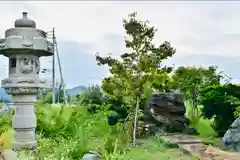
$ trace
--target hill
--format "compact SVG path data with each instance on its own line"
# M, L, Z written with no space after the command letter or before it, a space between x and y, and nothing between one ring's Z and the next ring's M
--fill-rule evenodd
M76 95L77 94L81 92L83 92L87 90L87 87L83 86L78 86L71 89L68 89L66 90L67 94L71 96L71 97Z

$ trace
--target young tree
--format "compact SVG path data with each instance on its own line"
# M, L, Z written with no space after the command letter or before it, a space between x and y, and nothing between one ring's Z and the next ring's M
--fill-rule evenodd
M136 144L136 135L137 119L139 110L139 106L142 100L144 100L149 97L152 93L152 85L154 81L157 76L165 73L171 71L168 67L160 65L163 60L171 56L175 53L175 49L172 48L169 42L165 42L161 45L157 46L152 42L156 32L156 27L150 26L148 21L141 21L136 19L137 14L136 12L130 14L128 18L123 20L123 26L126 32L125 39L125 45L129 52L121 54L120 58L116 59L110 56L106 57L102 57L98 54L96 55L96 59L99 65L108 65L111 76L104 79L103 84L103 90L114 98L118 98L122 97L123 101L131 106L129 110L130 120L134 120L133 135L133 146L137 145ZM158 83L161 83L158 79Z

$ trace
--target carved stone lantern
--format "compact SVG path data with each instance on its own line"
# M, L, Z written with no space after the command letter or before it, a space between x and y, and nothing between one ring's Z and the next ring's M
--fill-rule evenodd
M15 27L5 31L5 38L0 40L0 54L1 54L9 58L9 77L3 80L2 81L2 87L5 88L6 92L11 95L16 108L15 113L12 120L12 126L15 132L13 140L13 149L22 149L20 148L32 149L36 148L37 143L35 136L36 120L35 107L36 97L39 89L45 87L45 81L39 80L40 64L39 58L42 56L52 56L54 53L54 48L53 44L49 42L46 38L46 32L36 28L36 23L28 18L26 12L22 12L23 17L15 21Z

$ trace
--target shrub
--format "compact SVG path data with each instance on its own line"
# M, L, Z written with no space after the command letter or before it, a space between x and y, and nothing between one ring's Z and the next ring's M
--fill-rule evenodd
M109 124L114 125L119 122L121 122L126 118L128 114L128 110L126 106L121 99L113 99L109 97L104 94L103 93L99 85L92 85L85 91L78 94L74 97L73 96L72 101L74 104L86 106L87 107L89 112L94 113L98 112L102 110L111 110L118 114L112 115L109 118Z
M234 113L236 109L239 105L240 91L240 87L236 85L231 84L227 84L225 85L220 85L210 86L204 89L200 92L200 97L201 103L203 106L201 110L202 110L202 114L205 118L212 119L212 117L214 121L212 126L219 136L223 136L231 124L235 119Z

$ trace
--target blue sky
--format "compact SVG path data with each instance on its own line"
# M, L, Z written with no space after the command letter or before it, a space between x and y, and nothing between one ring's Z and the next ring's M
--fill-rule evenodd
M95 62L94 55L98 51L102 56L111 53L116 56L125 51L124 44L124 31L122 25L122 19L132 12L138 12L140 20L149 20L158 30L155 41L156 45L166 40L170 41L177 51L175 56L165 63L179 65L207 65L216 64L229 75L233 77L235 82L240 82L240 75L239 71L240 65L240 55L239 51L240 37L240 2L214 1L210 2L206 1L181 1L177 2L155 1L150 2L144 1L135 2L119 1L116 2L112 1L88 1L51 1L47 2L41 1L37 2L25 1L11 1L6 2L0 1L0 17L1 21L0 30L0 37L4 35L5 30L12 27L14 22L17 18L21 18L21 13L27 10L31 19L35 20L37 24L37 28L49 31L52 27L56 27L56 34L59 44L61 60L62 61L64 77L68 87L73 87L79 85L86 85L100 82L102 78L108 74L107 69L98 67ZM0 74L0 80L7 76L7 59L0 56L0 68L2 72ZM52 58L44 58L41 60L43 68L48 68L52 65L48 61Z

